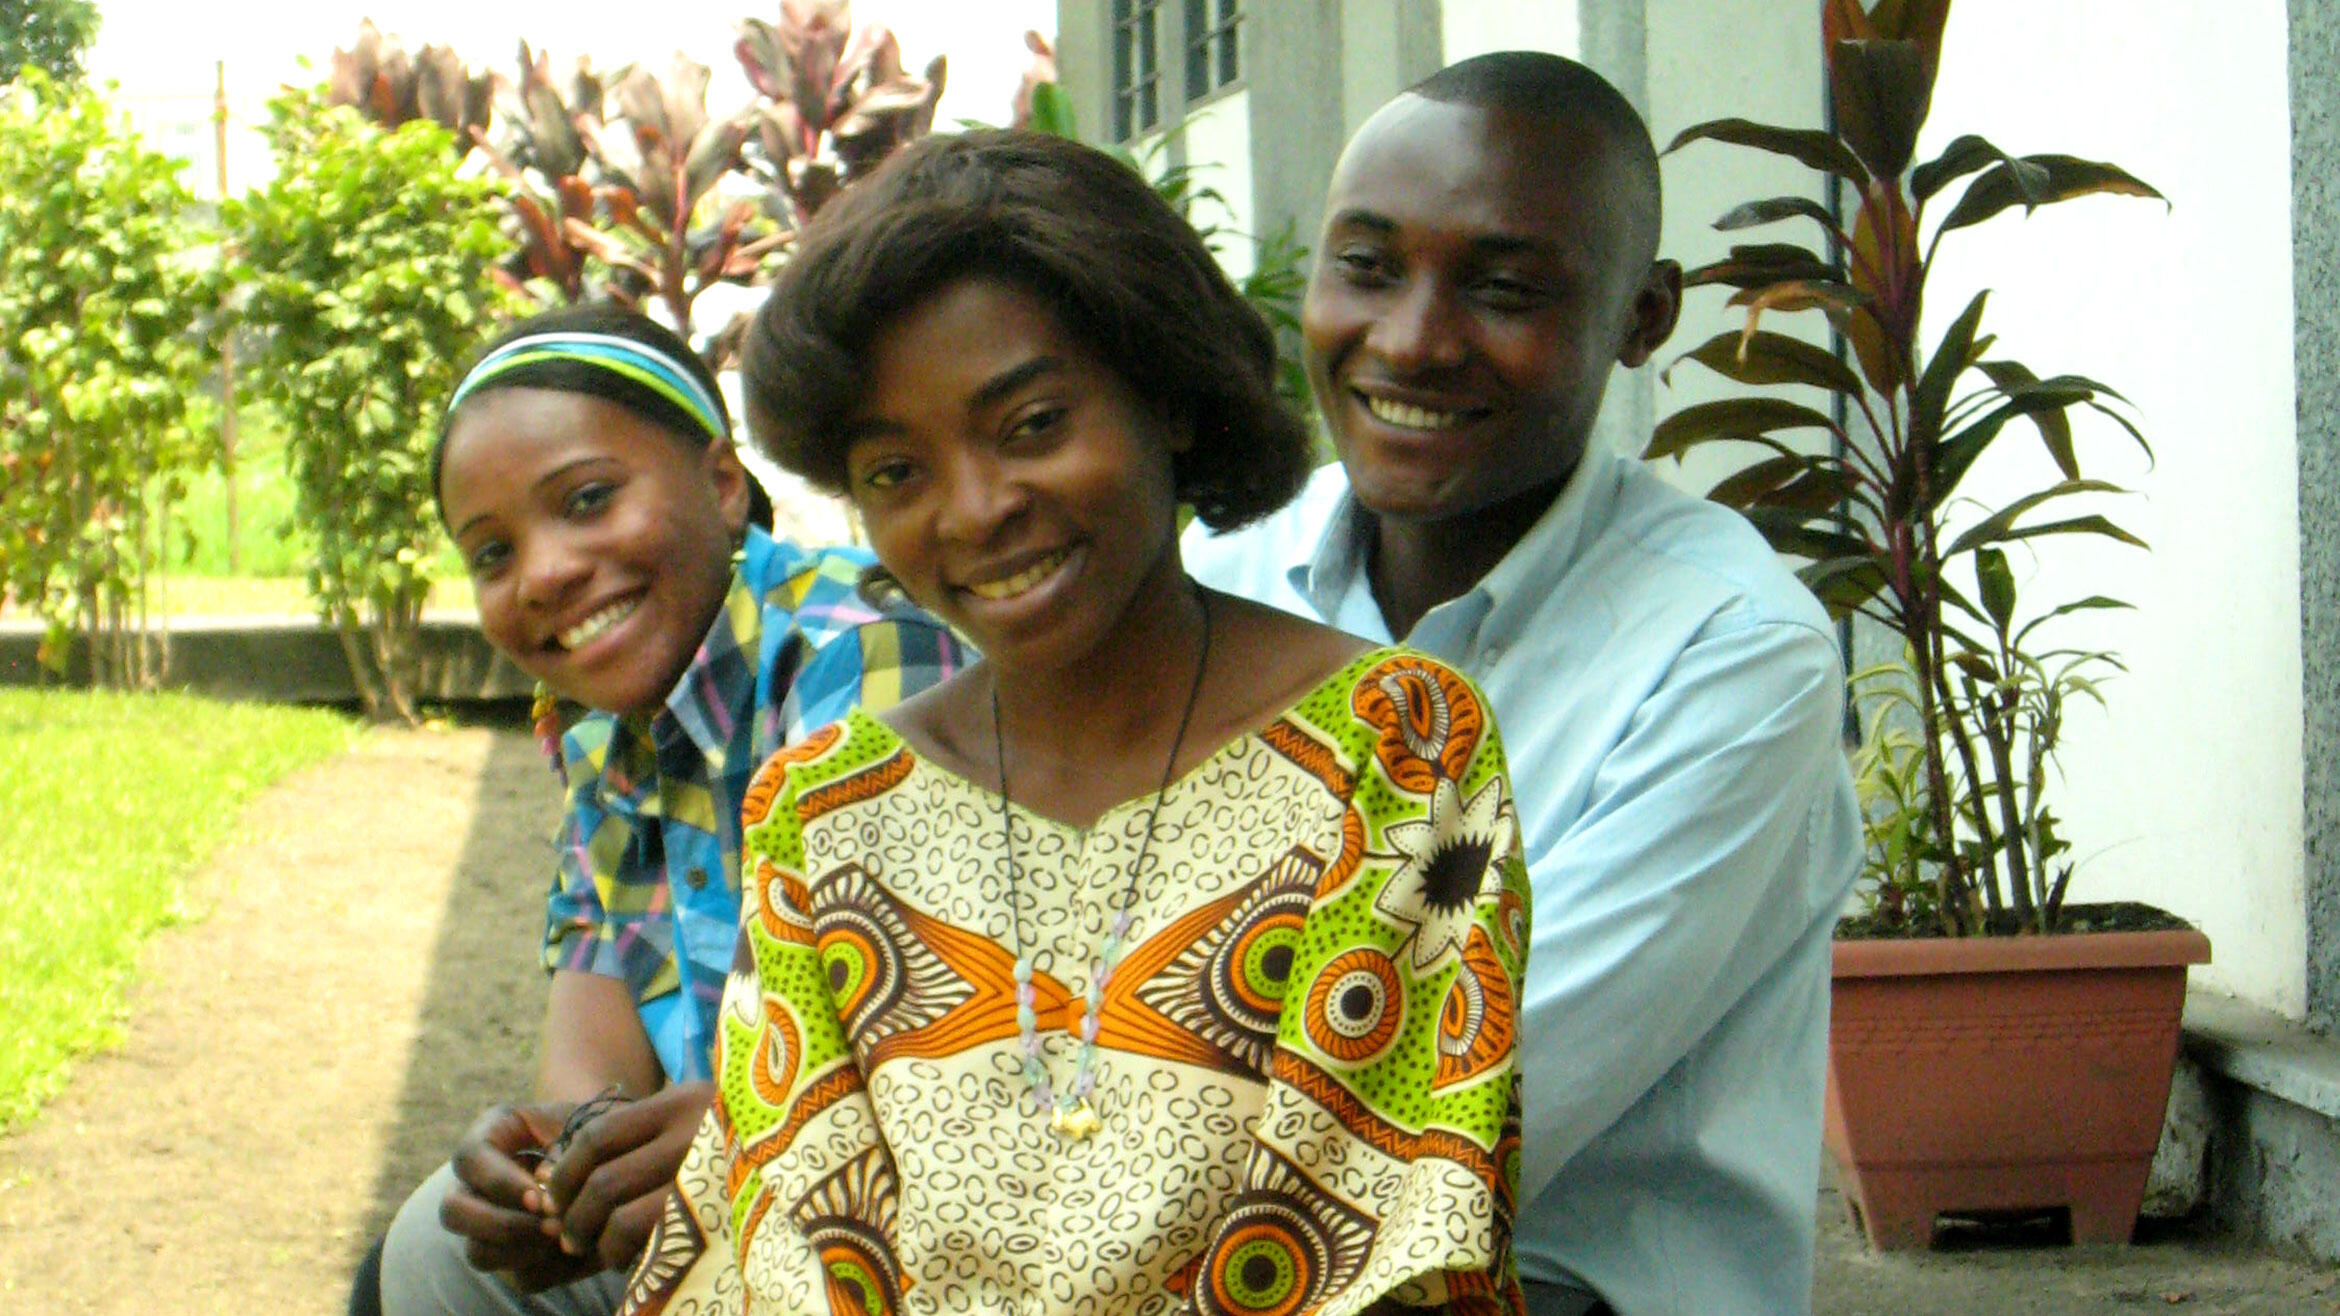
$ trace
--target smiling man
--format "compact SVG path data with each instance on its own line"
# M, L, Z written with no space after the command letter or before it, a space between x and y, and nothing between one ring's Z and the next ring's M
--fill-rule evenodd
M1402 639L1471 673L1491 699L1510 753L1536 904L1520 1044L1527 1078L1517 1250L1532 1313L1769 1314L1809 1310L1831 929L1856 867L1861 828L1840 743L1844 673L1826 615L1737 514L1683 494L1589 438L1612 367L1641 365L1672 333L1680 301L1680 267L1658 257L1658 168L1646 128L1624 98L1587 68L1553 55L1508 51L1451 66L1385 106L1356 133L1335 169L1303 317L1310 378L1342 461L1319 472L1298 503L1260 525L1222 537L1190 532L1185 557L1196 578L1381 640Z

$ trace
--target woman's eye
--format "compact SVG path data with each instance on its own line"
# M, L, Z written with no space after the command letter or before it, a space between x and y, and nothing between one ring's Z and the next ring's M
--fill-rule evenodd
M896 487L909 477L911 470L909 462L898 460L886 460L872 463L864 468L856 478L855 483L860 487L875 490L884 490Z
M476 578L484 578L490 575L509 558L509 547L501 541L490 541L476 546L468 553L465 560L469 574Z
M589 517L602 511L614 497L616 485L604 482L594 482L580 487L571 493L567 501L566 510L573 517Z
M1020 413L1010 424L1006 437L1009 443L1041 437L1056 429L1069 410L1060 404L1045 404Z

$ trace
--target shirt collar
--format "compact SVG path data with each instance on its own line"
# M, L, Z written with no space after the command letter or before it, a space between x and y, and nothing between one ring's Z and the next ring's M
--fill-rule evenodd
M750 526L726 592L702 644L647 728L629 727L638 732L646 730L652 742L666 748L678 734L697 748L712 775L725 770L732 743L747 731L764 618L763 598L754 583L770 577L779 545L760 530Z
M1477 642L1507 644L1538 602L1567 575L1585 543L1587 526L1607 515L1624 474L1624 458L1594 436L1559 495L1519 541L1471 591L1432 610L1415 629L1418 636L1431 628L1432 618L1447 612L1447 623L1468 617ZM1293 588L1325 617L1338 616L1343 599L1353 590L1365 587L1368 520L1345 484L1310 555L1288 566L1287 577Z
M1573 569L1592 536L1589 528L1608 519L1627 470L1626 458L1594 435L1561 493L1480 584L1492 599L1479 633L1480 642L1509 647L1537 606L1555 591Z
M1287 576L1294 590L1309 601L1321 616L1336 616L1342 596L1363 577L1366 567L1366 524L1353 494L1344 481L1322 535L1311 554L1291 564ZM1298 546L1305 550L1305 539Z

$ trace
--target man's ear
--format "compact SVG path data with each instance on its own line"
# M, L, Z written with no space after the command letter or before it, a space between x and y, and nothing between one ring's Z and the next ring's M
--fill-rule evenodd
M1629 317L1628 331L1618 357L1619 363L1627 367L1640 367L1669 338L1678 321L1681 305L1683 272L1677 261L1661 259L1652 262L1635 294Z
M731 440L725 438L708 441L703 450L704 469L716 493L723 522L735 537L744 533L749 514L750 498L750 477Z

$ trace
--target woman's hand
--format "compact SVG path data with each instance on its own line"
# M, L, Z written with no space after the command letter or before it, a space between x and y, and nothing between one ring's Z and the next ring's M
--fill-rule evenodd
M483 1113L461 1140L451 1160L456 1182L441 1203L441 1223L451 1232L466 1238L466 1258L477 1270L503 1273L515 1287L528 1293L576 1279L599 1269L598 1263L564 1252L545 1213L550 1200L523 1154L542 1151L558 1138L572 1103L497 1106Z
M673 1084L643 1099L615 1107L576 1130L558 1158L540 1169L538 1181L549 1198L544 1208L559 1224L559 1247L570 1255L607 1269L626 1270L636 1261L663 1209L665 1197L715 1094L711 1082Z

